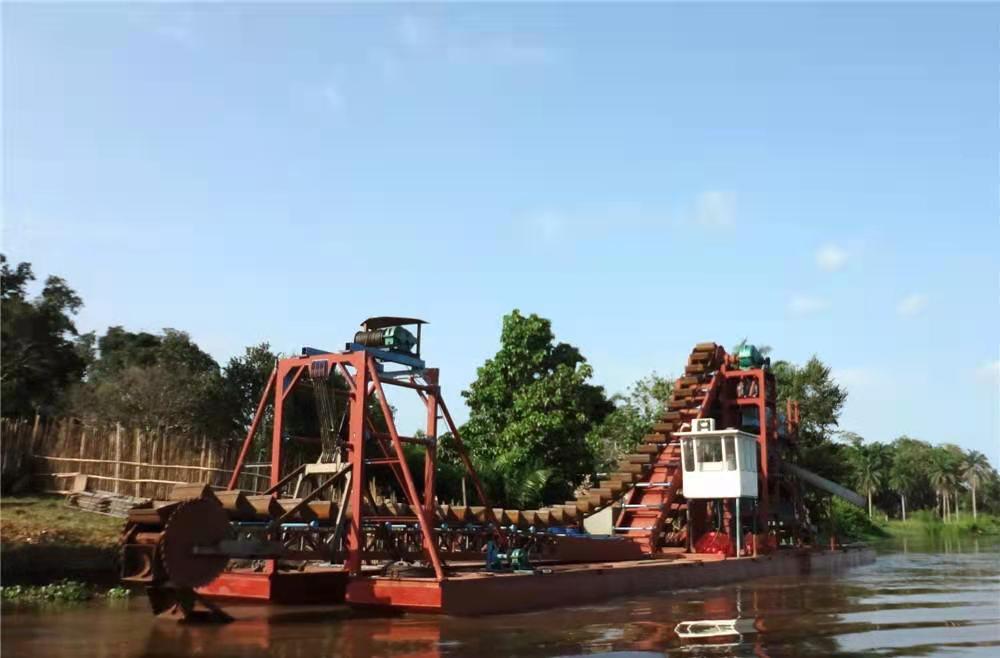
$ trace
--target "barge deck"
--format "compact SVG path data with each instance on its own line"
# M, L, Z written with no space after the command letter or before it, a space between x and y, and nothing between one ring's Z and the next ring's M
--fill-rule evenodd
M481 571L455 574L441 581L428 577L367 576L344 579L346 586L326 586L304 574L300 576L285 575L309 587L298 590L308 595L305 600L335 602L340 596L348 605L392 610L467 616L506 613L598 602L609 598L662 591L708 587L771 576L783 576L836 571L873 563L875 552L866 546L833 550L790 550L754 557L729 558L700 554L685 554L659 559L540 567L532 572L498 573ZM225 596L224 588L213 584L200 591L210 596ZM324 590L324 596L318 597L314 588ZM233 577L225 574L219 580Z

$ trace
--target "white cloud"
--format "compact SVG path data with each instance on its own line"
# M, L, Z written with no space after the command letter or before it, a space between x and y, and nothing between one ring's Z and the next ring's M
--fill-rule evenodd
M790 300L788 304L788 309L793 313L799 315L809 314L825 310L829 307L829 303L825 300L820 298L803 295L794 295Z
M725 228L733 226L735 222L735 195L730 192L715 190L709 190L701 193L696 200L694 212L692 218L695 224L710 228Z
M816 252L816 264L823 270L830 272L836 271L842 269L848 259L848 253L836 244L825 244Z
M928 300L926 295L918 293L911 293L900 300L897 306L897 311L900 315L909 317L918 314L926 307Z
M344 107L345 101L343 94L340 90L339 87L332 83L327 83L320 91L321 94L328 107L333 110L338 110Z

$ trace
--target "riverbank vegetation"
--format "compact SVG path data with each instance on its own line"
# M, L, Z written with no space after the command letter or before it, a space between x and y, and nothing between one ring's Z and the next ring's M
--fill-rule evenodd
M956 445L948 443L936 445L904 435L889 443L867 442L857 434L846 432L840 436L846 447L844 453L853 486L868 499L868 516L873 519L881 516L886 522L891 518L904 522L914 516L914 511L932 512L916 515L915 520L920 522L935 518L943 522L959 522L966 516L975 521L983 510L997 514L997 502L1000 495L1000 479L984 454L975 450L965 451Z
M25 604L54 603L77 603L100 598L111 600L129 599L130 592L127 588L117 587L101 589L89 584L72 580L61 580L47 585L8 585L0 586L0 600L6 603Z

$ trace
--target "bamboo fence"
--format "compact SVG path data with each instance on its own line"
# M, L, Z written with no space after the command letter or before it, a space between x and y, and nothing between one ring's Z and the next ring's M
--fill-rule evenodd
M70 418L45 419L37 416L33 419L0 418L0 481L5 491L27 477L33 478L33 489L54 493L69 493L77 476L87 475L88 489L139 497L159 499L166 498L173 484L185 482L206 482L218 488L227 487L240 447L240 441L213 441L205 437L167 436L118 424L108 427L92 427ZM242 472L237 487L249 491L262 491L268 487L270 464L247 464Z

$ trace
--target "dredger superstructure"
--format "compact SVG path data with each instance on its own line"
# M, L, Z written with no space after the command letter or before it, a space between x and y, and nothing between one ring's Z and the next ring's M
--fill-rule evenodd
M195 483L175 486L169 500L131 511L122 539L122 579L145 587L155 612L227 619L219 598L285 603L344 602L350 605L467 615L497 613L598 600L613 596L810 570L847 567L874 560L872 550L854 547L817 547L800 486L804 481L861 506L861 496L790 463L797 437L798 406L790 400L779 411L775 378L768 362L753 346L742 345L734 356L713 342L697 343L649 435L596 485L561 504L527 510L494 508L471 460L441 391L438 369L428 367L421 354L422 319L396 317L370 317L342 351L303 348L301 355L278 360L267 382L226 490ZM437 443L446 431L479 504L442 504L436 495ZM269 487L261 491L236 488L265 417L271 427ZM426 411L426 429L414 436L401 435L385 391L400 388L418 397ZM319 437L291 436L285 413L290 394L310 388L319 418ZM317 457L291 466L286 453L290 441L312 441ZM596 519L608 519L600 535ZM415 469L414 451L422 453Z

